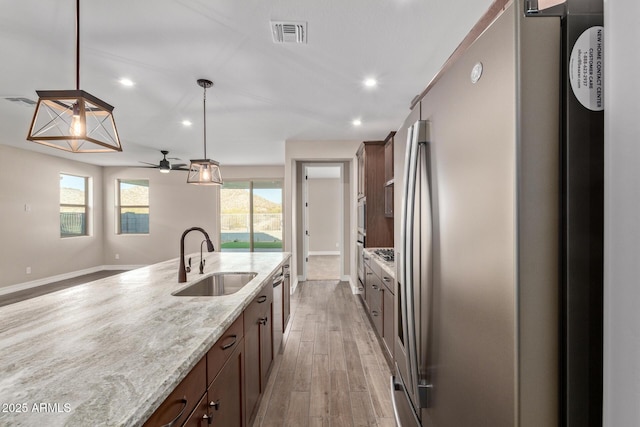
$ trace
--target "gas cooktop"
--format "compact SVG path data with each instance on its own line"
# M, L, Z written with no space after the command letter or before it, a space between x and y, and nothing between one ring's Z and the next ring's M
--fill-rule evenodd
M378 249L374 250L374 253L380 257L385 261L392 262L394 261L394 249Z

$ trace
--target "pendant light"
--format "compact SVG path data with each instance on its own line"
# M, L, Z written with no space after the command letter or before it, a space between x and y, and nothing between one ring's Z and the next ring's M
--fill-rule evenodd
M221 185L223 182L218 162L207 158L206 147L206 89L213 86L213 82L205 79L198 79L197 84L204 89L203 101L204 119L204 131L203 135L204 153L204 159L199 159L191 160L190 166L186 183L200 185Z
M39 97L27 139L31 141L51 147L71 152L95 153L117 151L123 151L112 114L113 106L80 89L80 0L76 0L76 90L36 90Z

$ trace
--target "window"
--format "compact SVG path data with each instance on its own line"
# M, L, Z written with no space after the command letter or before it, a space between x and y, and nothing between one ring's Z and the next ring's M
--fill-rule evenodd
M118 207L117 211L118 217L118 234L149 234L149 180L117 180L117 201Z
M282 181L244 181L232 182L226 181L220 191L221 229L221 251L249 251L278 252L282 251L282 220L283 216L282 203Z
M60 174L60 236L65 237L84 236L88 235L87 230L88 196L88 178L84 177L64 174Z

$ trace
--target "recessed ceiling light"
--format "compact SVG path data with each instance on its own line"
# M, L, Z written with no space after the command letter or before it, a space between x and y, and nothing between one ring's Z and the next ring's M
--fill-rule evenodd
M127 78L122 78L118 81L124 86L125 86L129 87L134 86L134 82L131 80Z
M354 119L352 122L353 126L360 126L362 123L360 119Z
M365 87L372 88L377 86L377 80L374 78L366 78L363 83Z
M188 120L183 120L182 123L183 126L188 127L192 125L192 122Z

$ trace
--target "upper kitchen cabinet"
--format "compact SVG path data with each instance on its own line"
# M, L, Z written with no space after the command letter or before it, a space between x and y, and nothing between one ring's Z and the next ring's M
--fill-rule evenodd
M391 132L385 140L384 149L384 169L385 175L384 182L385 180L384 193L384 208L385 216L389 218L393 218L394 206L394 140L395 132Z
M364 241L364 247L393 247L393 239L394 235L393 220L385 215L385 145L387 141L367 141L362 143L357 153L358 173L358 231Z

